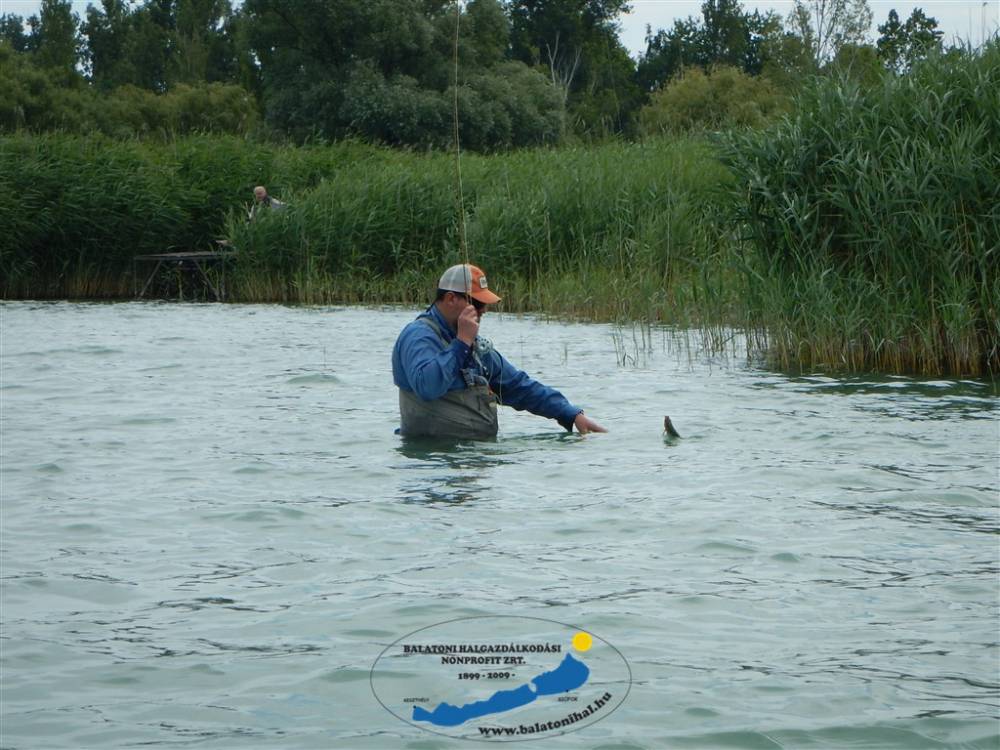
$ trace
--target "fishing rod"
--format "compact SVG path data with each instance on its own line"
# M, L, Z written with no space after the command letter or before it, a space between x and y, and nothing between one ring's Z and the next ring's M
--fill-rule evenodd
M458 224L459 252L464 258L465 265L470 266L469 254L466 235L466 219L464 205L464 198L461 169L461 159L459 125L458 97L459 51L459 39L461 8L460 0L455 0L455 28L453 48L453 63L454 67L453 90L453 141L455 157L456 189L456 205ZM466 298L471 300L472 284L471 271L466 267Z

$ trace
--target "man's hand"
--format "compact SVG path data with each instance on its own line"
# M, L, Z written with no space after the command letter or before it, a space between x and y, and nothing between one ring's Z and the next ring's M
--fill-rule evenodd
M470 304L463 309L459 316L457 324L457 337L471 348L479 330L479 316L474 306Z
M588 417L581 411L574 420L574 425L579 433L582 435L591 432L596 432L605 433L608 431L605 428Z

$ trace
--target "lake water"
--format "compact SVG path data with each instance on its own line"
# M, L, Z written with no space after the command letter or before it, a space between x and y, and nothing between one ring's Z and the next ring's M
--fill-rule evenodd
M2 313L2 747L9 748L197 747L202 748L431 748L484 747L426 732L392 717L372 694L370 669L381 651L407 633L458 617L514 615L548 619L590 631L619 650L632 671L628 699L605 720L532 746L551 748L996 748L1000 742L998 618L998 403L995 384L971 381L782 374L699 350L696 340L663 330L644 340L609 326L488 314L482 330L510 360L563 392L611 431L605 435L567 436L551 421L503 409L498 442L449 446L405 443L396 435L397 399L388 362L393 340L416 310L222 305L5 303ZM684 438L668 443L661 434L666 413Z

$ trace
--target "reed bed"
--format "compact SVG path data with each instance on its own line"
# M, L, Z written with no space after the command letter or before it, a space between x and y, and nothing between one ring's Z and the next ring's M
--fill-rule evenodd
M803 94L794 115L769 131L731 136L725 158L737 177L737 208L750 248L742 264L751 324L767 341L772 360L783 367L928 374L976 375L1000 372L1000 44L995 41L980 51L929 59L905 77L887 77L880 87L865 89L848 80L819 80Z
M638 318L688 323L718 318L732 302L733 289L722 291L728 279L738 280L718 258L733 245L724 212L729 176L704 142L659 140L641 144L616 143L584 149L521 152L500 156L465 156L461 162L467 249L460 247L454 159L447 155L397 152L376 164L348 164L312 189L288 195L290 210L267 213L252 224L233 214L225 230L241 251L239 290L242 298L323 301L413 302L427 300L443 267L469 259L486 269L509 311L541 310L558 314L603 319Z
M275 146L227 136L194 136L167 142L113 139L49 133L41 135L22 134L0 137L0 219L0 290L4 297L118 297L131 288L132 257L139 254L212 248L223 233L228 214L243 215L255 185L264 183L277 192L314 186L345 162L357 163L378 157L380 152L352 142L326 147Z
M656 140L645 143L462 157L464 211L458 209L454 158L448 154L383 149L352 142L297 148L215 136L182 138L168 143L51 134L0 139L0 188L11 199L0 205L0 223L13 228L0 239L4 297L121 297L133 290L132 257L139 254L213 248L215 239L228 238L238 250L238 264L227 280L231 300L319 303L419 303L427 300L443 267L470 259L486 268L509 310L617 320L638 318L692 324L722 317L733 298L735 276L719 258L733 244L724 212L729 176L705 142ZM250 224L245 213L253 185L264 184L290 208L266 213ZM463 214L468 242L460 248L458 220Z
M239 250L227 282L231 300L314 303L426 303L443 267L469 259L485 268L507 311L538 311L563 317L673 324L701 329L721 351L739 330L752 356L763 354L780 368L986 375L1000 371L1000 52L996 41L977 52L932 59L905 76L866 90L847 80L821 80L806 88L792 115L765 131L730 134L719 144L693 138L462 156L462 210L457 203L455 161L451 155L385 149L354 142L295 147L222 136L193 136L166 143L51 134L0 137L0 271L3 297L124 297L132 291L134 254L211 248L223 236ZM248 221L246 210L255 184L264 184L289 206ZM466 247L459 242L460 216L465 223Z

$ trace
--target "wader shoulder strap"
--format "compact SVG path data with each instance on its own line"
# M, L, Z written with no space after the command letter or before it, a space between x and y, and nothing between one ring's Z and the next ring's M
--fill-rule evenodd
M442 344L446 349L449 345L449 342L445 338L443 331L437 322L428 316L422 316L417 319L425 324L433 330Z
M436 333L443 347L448 349L450 342L446 339L440 326L434 319L428 316L421 316L417 320L423 322ZM479 353L481 339L477 336L471 349L471 356L481 373L486 370ZM492 344L487 343L492 350ZM485 378L482 378L483 382L487 382Z

